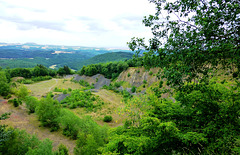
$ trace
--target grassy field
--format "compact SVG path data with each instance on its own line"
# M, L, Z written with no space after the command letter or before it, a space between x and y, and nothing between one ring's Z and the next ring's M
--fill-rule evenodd
M119 95L111 91L103 89L101 89L97 92L93 92L94 95L98 96L103 100L105 104L102 107L102 108L94 112L88 112L82 108L71 109L76 114L80 116L84 115L88 115L92 117L94 121L95 121L100 125L104 125L103 119L105 115L110 115L114 118L113 119L111 122L107 123L110 127L116 127L122 125L123 125L125 119L127 118L125 114L121 112L121 109L125 107L123 102L122 101L122 97Z
M46 96L47 93L54 90L55 87L63 89L69 89L67 88L75 89L79 89L82 87L77 83L75 83L71 81L71 78L65 79L54 79L56 78L47 81L44 81L32 84L26 84L27 88L31 90L31 94L30 95L40 98L43 96Z

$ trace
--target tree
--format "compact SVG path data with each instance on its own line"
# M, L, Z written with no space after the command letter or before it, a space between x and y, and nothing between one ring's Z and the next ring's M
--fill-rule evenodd
M27 109L28 107L29 113L34 113L36 109L37 105L38 107L39 102L37 98L33 96L28 96L25 98L26 104Z
M158 60L160 66L165 69L165 76L168 80L170 84L177 85L183 84L184 79L190 81L193 79L200 78L204 80L204 77L208 77L210 71L216 67L229 68L231 73L235 75L239 75L240 67L239 61L240 61L240 8L239 0L222 0L218 1L212 0L209 1L205 0L192 0L188 1L182 0L177 1L155 0L148 0L156 5L156 11L155 15L149 15L148 17L144 17L143 23L152 30L153 38L149 40L149 45L144 44L144 39L134 38L128 43L130 48L133 50L139 50L143 49L147 50L148 57L153 57ZM144 65L148 65L148 60Z
M47 155L54 155L53 151L52 153L52 147L53 149L52 142L48 139L46 139L42 141L38 146L38 147L28 149L30 150L25 154L28 155L40 155L38 154Z
M42 122L40 123L44 126L50 127L52 131L54 131L58 129L59 127L58 121L57 120L60 114L60 106L58 102L59 101L54 100L49 96L45 97L47 98L42 98L39 102L39 104L36 110L36 112L40 121Z
M3 96L9 95L8 94L10 91L10 86L8 82L8 81L4 72L0 72L0 95Z
M30 78L32 75L30 69L18 68L14 68L16 69L12 69L10 73L11 77L19 77Z
M64 66L63 68L66 74L71 74L71 70L68 66Z
M0 153L3 153L4 143L10 139L13 131L12 129L7 129L7 126L5 125L0 125ZM8 118L9 118L10 113L5 113L0 116L0 120L4 120Z
M27 87L24 85L22 85L18 88L20 89L16 92L16 96L17 96L19 100L25 100L25 97L28 96L29 93Z
M71 69L67 66L62 67L64 68L59 68L59 70L57 72L58 74L62 76L62 75L66 75L71 74Z
M34 67L33 74L33 76L37 77L40 76L45 76L49 75L49 73L48 69L44 66L40 64L40 66L38 63L38 65Z

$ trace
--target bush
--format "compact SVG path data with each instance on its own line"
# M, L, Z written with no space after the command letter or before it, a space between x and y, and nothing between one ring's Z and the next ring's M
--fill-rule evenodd
M63 90L59 88L55 87L54 90L54 92L62 92Z
M131 89L131 92L134 93L136 92L136 87L134 85Z
M25 97L28 96L29 93L27 87L24 85L22 85L18 88L20 89L16 92L16 96L17 96L19 100L25 100Z
M111 122L112 120L112 116L108 115L104 116L104 117L103 121L106 122Z
M26 106L29 111L29 113L34 113L36 109L37 105L38 107L39 102L37 98L32 96L27 96L26 99Z
M142 83L147 84L147 81L145 80L142 81L144 82Z
M153 72L151 71L150 70L149 75L153 75Z
M129 72L127 76L130 77L130 73Z
M2 72L0 72L0 95L3 96L7 96L10 91L10 86L7 79L5 74Z
M100 101L99 97L94 96L90 91L84 91L76 89L72 91L70 96L66 97L65 99L61 101L61 104L66 103L67 103L69 108L72 109L79 107L85 107L88 111L92 111L95 108L100 108L102 104L100 103L101 99Z
M89 87L90 85L87 81L81 80L79 82L80 85L85 87Z
M9 137L3 142L4 141L1 141L0 154L9 155L26 155L24 154L31 155L42 154L53 155L51 142L50 141L46 139L47 140L40 141L35 135L31 135L27 133L23 130L13 129L9 128L6 132L8 132Z
M30 79L35 82L49 80L53 78L50 76L37 76L39 77L34 77Z
M18 107L19 105L19 101L15 98L14 97L13 103L14 107Z
M8 99L12 97L9 93L7 96L4 96L4 99Z
M67 152L69 152L67 147L65 145L61 144L58 146L58 153L57 151L56 155L68 155L69 153Z
M17 82L20 83L27 84L31 84L35 82L30 79L18 79Z
M122 84L121 80L120 82L116 82L114 83L114 87L119 88Z
M67 90L63 90L63 94L67 94Z

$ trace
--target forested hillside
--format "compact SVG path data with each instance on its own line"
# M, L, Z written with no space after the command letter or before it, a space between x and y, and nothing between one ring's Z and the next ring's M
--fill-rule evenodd
M126 52L110 52L112 53L107 53L98 55L84 61L80 64L80 67L86 66L87 65L101 63L121 61L127 60L132 58L133 54L134 53Z

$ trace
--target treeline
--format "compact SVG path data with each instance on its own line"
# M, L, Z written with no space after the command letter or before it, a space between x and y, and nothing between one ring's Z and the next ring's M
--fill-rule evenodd
M96 64L92 64L87 66L83 66L81 70L78 72L80 76L81 75L92 76L97 74L101 74L105 76L106 78L110 79L114 79L119 76L120 73L125 70L129 68L130 67L137 67L135 66L139 65L135 60L131 59L128 59L130 60L115 62L102 63Z
M27 78L43 76L51 76L53 77L57 75L57 74L62 75L70 74L72 73L71 70L68 66L64 66L63 68L59 68L58 70L53 70L46 67L42 65L38 65L33 68L20 68L10 69L6 70L6 73L9 74L10 78L15 77L22 77Z
M6 69L0 69L0 95L2 96L6 96L10 93L11 79L14 77L22 77L26 79L19 79L18 82L28 84L39 81L48 80L58 75L63 76L61 75L73 74L73 71L67 66L62 67L64 68L58 68L60 69L56 70L49 69L42 65L38 65L33 68L24 68Z

